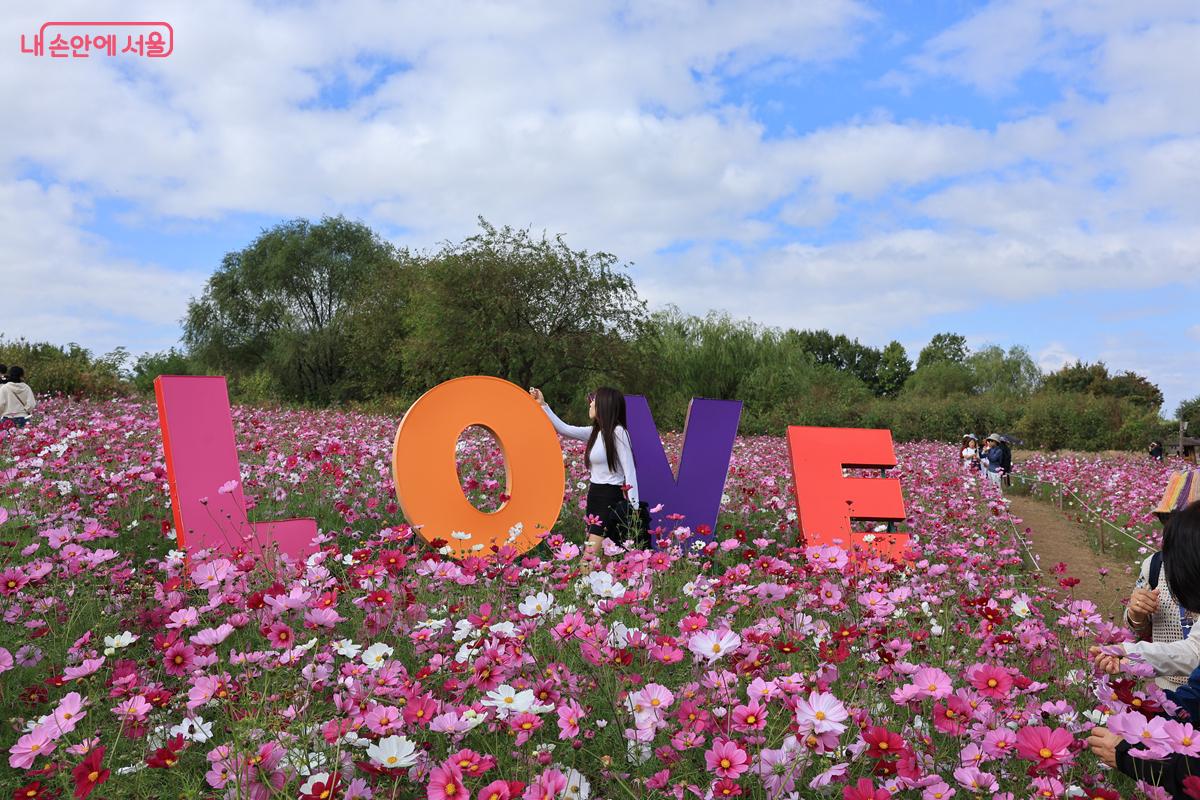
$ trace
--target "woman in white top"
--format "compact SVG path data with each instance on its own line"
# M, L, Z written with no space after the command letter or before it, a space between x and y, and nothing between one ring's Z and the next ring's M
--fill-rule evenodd
M18 366L9 367L7 375L7 382L0 385L0 422L9 421L17 427L24 427L30 414L36 406L36 399L30 387L23 382L24 370Z
M586 442L585 461L590 471L590 484L587 497L588 535L587 550L590 555L598 555L604 537L621 544L626 537L621 523L628 524L632 517L631 509L637 509L639 501L636 471L626 419L626 407L623 394L615 389L601 386L589 399L589 415L593 424L589 427L567 425L551 410L539 389L531 388L530 393L543 407L557 432L565 437Z

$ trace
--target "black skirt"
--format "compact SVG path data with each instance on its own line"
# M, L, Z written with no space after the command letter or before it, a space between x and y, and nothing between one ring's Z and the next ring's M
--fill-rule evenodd
M599 524L588 524L587 534L605 537L620 545L626 537L626 531L621 523L628 519L627 500L621 487L613 484L590 483L586 505L586 514L590 517L596 517L600 520Z

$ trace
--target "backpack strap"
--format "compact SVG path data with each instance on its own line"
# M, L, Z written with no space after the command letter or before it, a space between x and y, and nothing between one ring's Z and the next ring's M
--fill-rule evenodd
M1159 581L1162 564L1162 551L1156 553L1152 556L1149 571L1149 584L1151 591L1157 588Z

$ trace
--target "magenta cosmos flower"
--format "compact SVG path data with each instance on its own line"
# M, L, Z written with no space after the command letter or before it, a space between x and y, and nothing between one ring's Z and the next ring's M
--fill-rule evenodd
M705 757L707 769L722 778L737 778L748 769L748 757L745 751L735 743L723 738L719 738L714 741L712 748L705 753Z
M1056 768L1069 759L1070 747L1074 739L1070 732L1062 728L1050 728L1046 726L1029 726L1018 731L1016 748L1019 757L1035 762L1037 769L1047 769Z

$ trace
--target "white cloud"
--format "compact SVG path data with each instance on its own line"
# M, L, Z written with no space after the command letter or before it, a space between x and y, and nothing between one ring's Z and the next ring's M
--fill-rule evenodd
M135 351L166 348L178 339L178 321L185 311L187 298L200 289L204 276L166 270L149 263L109 257L105 241L80 231L89 214L65 187L55 185L45 188L30 180L0 181L0 230L4 231L4 245L0 250L0 276L4 276L4 310L0 317L0 336L61 343L76 342L102 353L123 344Z
M1037 352L1036 362L1043 371L1048 373L1056 371L1067 365L1080 360L1078 356L1071 352L1066 346L1059 342L1052 342Z
M724 97L722 80L733 76L751 86L788 81L803 69L853 57L876 18L862 4L845 0L610 3L400 4L376 0L266 7L236 0L213 3L92 3L56 3L55 17L167 18L176 26L177 48L171 59L119 69L104 60L53 62L8 52L0 78L6 121L0 131L0 213L13 241L0 256L0 275L8 285L33 267L46 277L5 322L42 337L116 343L134 336L161 340L203 278L112 256L84 230L91 201L115 196L131 205L130 218L146 226L246 212L280 217L345 212L404 230L403 243L424 247L471 232L476 217L565 233L572 246L606 250L636 262L639 286L653 303L675 302L692 311L720 308L770 324L829 327L880 342L935 315L976 308L986 293L1017 302L1078 288L1151 287L1200 275L1200 105L1187 103L1198 34L1194 2L999 2L934 37L893 81L919 92L925 81L954 80L1003 99L1032 71L1052 77L1062 97L1002 114L1003 122L985 126L939 116L914 121L871 108L815 130L769 134L752 107ZM46 19L33 7L0 19L0 39L14 42ZM357 92L379 80L377 90L334 108L313 104L341 83ZM31 164L52 175L46 188L16 178ZM695 243L684 255L660 256L656 251L679 242ZM784 226L802 227L813 237L797 239ZM384 60L404 67L380 78Z

